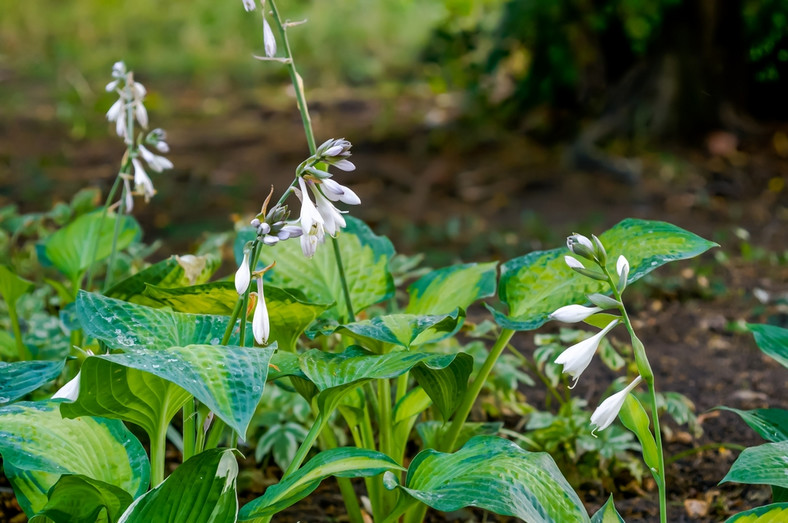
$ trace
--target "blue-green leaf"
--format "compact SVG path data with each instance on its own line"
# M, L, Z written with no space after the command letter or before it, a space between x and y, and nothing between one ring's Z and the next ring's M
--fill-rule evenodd
M788 329L766 324L748 324L747 327L754 335L757 344L761 351L774 359L782 365L788 368Z
M75 419L63 419L60 414L58 401L41 402L20 402L0 408L0 453L3 459L5 473L17 493L17 499L27 515L31 517L47 504L46 494L63 474L79 474L117 486L136 498L147 489L150 479L149 463L144 448L120 421L89 417L82 417Z
M581 276L566 265L563 256L571 254L565 247L546 251L537 251L509 261L502 265L499 286L499 298L509 309L508 315L491 309L497 323L503 327L516 330L533 330L544 324L552 312L565 305L586 303L588 294L609 292L608 284ZM630 219L623 221L601 235L600 239L607 249L609 269L613 275L618 255L625 255L630 264L628 283L634 282L660 266L670 262L694 257L717 245L679 227L664 222Z
M738 457L727 474L720 483L729 482L734 482L754 484L766 484L784 488L788 488L788 453L788 440L775 443L769 443L745 449Z
M98 521L116 522L124 510L132 503L133 499L130 494L117 486L82 475L63 475L47 494L48 500L43 509L30 519L30 523L47 523L51 521L58 523L94 523Z
M782 409L756 409L746 411L723 406L718 407L718 409L733 412L737 414L754 430L762 437L768 441L773 442L788 441L788 410Z
M229 346L192 345L151 351L138 349L123 353L88 357L82 365L79 395L75 403L63 404L62 409L65 416L73 417L87 414L123 419L140 425L150 435L156 434L162 421L167 423L192 394L243 437L262 394L268 371L268 364L275 347L257 348Z
M451 454L441 453L430 449L420 452L410 464L404 485L397 485L391 475L387 475L386 487L390 489L396 488L437 510L449 512L468 506L478 507L498 514L517 517L531 523L550 522L588 522L589 518L582 503L548 454L527 452L510 441L494 436L477 436L468 441L460 450ZM408 504L407 498L401 498L401 503Z
M230 318L221 316L186 314L151 308L105 297L97 294L80 291L77 300L77 315L85 333L104 342L112 349L121 349L138 348L156 350L172 347L202 344L218 345L222 339ZM238 345L238 334L235 329L228 344ZM251 329L247 329L246 345L251 345L252 339Z
M65 364L65 360L53 361L45 361L40 360L36 361L13 362L13 363L0 362L0 404L14 401L35 390L59 376Z
M367 477L377 475L388 470L405 470L387 456L377 451L357 448L336 448L321 452L310 460L298 470L266 490L264 495L241 507L238 522L252 521L256 518L270 516L299 501L315 490L322 480L330 476L345 477Z
M119 523L235 523L238 511L238 503L236 491L236 480L238 472L238 466L233 449L211 449L194 456L181 465L160 485L136 500L121 516Z

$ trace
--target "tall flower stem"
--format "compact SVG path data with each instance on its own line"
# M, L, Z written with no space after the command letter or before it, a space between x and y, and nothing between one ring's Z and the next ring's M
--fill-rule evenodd
M310 153L314 155L316 151L316 144L310 116L303 88L303 81L297 70L294 62L286 29L278 11L275 0L270 0L266 3L271 7L272 17L284 45L286 64L296 96L297 104L301 117ZM335 258L341 282L350 322L355 320L350 294L339 247L337 240L332 237Z
M124 158L119 172L108 194L104 204L98 226L94 232L94 238L92 250L91 261L88 271L86 289L89 290L92 286L97 253L104 221L107 215L109 207L121 182L122 177L127 169L128 161Z
M103 290L105 291L110 287L112 280L112 272L116 255L117 242L120 226L120 217L124 214L127 185L124 183L119 202L119 206L116 218L110 255L106 271L106 276ZM127 149L122 168L128 168L134 154L134 109L132 103L126 103L126 139ZM128 75L124 89L127 94L127 100L131 100L131 74ZM101 230L99 227L99 235Z
M608 279L608 282L615 298L619 303L619 309L624 324L631 338L635 358L639 373L648 386L651 406L651 415L654 428L654 436L657 448L659 470L651 470L658 487L660 514L660 523L666 523L667 519L666 486L664 456L654 375L647 357L644 346L635 333L632 324L622 300L621 293L606 267L601 266Z

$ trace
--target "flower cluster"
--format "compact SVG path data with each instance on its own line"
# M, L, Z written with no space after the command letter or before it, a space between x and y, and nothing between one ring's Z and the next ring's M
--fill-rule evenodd
M351 189L336 182L328 171L319 167L324 163L345 171L355 171L355 165L347 159L350 155L351 143L344 139L330 139L321 145L313 156L304 162L298 169L298 187L293 190L301 202L300 225L302 230L301 243L302 251L306 257L311 258L315 253L318 245L324 242L326 233L335 237L340 229L346 227L346 222L342 215L343 211L338 210L333 202L340 202L350 205L360 205L360 199ZM314 202L309 198L310 191L314 197Z
M108 121L116 123L116 132L129 147L129 158L133 169L133 177L123 173L126 212L130 212L133 207L133 195L142 195L147 203L156 192L152 182L144 167L143 162L153 171L158 172L173 168L172 162L165 157L150 150L154 149L161 154L169 152L165 131L157 128L145 134L141 132L134 141L134 133L135 121L142 129L147 129L149 123L147 111L144 105L144 98L147 92L142 84L134 80L132 72L128 71L124 63L121 61L114 64L112 70L112 81L105 86L108 92L115 91L119 97L106 114ZM131 186L131 179L134 183L134 190Z
M253 273L250 264L256 263L255 246L271 246L291 238L301 237L302 253L310 259L316 251L318 245L324 242L326 233L334 237L347 224L341 211L332 202L341 202L352 205L360 205L360 199L352 190L336 182L327 170L327 166L333 166L345 171L355 170L355 165L349 161L351 143L344 139L329 139L318 148L315 153L302 163L296 170L296 179L288 191L294 192L302 203L298 221L289 221L290 211L283 202L288 193L268 211L268 205L273 194L273 186L262 207L262 211L250 222L257 234L255 242L248 242L243 251L243 258L234 278L236 291L240 296L247 293L253 276L257 283L257 299L252 324L255 341L262 346L266 344L270 334L270 326L267 308L265 301L262 275L274 265ZM314 203L309 195L310 191L314 198Z
M615 291L616 296L620 296L626 285L629 274L629 261L622 255L617 259L615 279L606 268L607 253L600 240L595 235L591 239L579 234L573 234L567 238L567 246L573 254L596 264L599 270L586 268L582 262L573 256L565 256L566 264L573 270L592 279L608 282ZM566 349L556 358L555 363L563 365L563 372L568 374L574 379L573 388L582 373L589 365L603 338L622 321L620 317L615 317L598 333ZM602 294L594 293L587 296L592 306L568 305L560 308L550 315L551 319L571 323L583 321L606 309L622 309L624 305L618 300ZM607 428L617 416L627 396L642 379L639 375L632 383L623 390L604 400L591 416L591 423L596 426L596 430Z

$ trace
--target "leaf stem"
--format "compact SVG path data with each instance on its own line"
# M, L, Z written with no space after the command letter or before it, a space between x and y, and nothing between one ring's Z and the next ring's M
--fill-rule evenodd
M108 261L106 276L103 288L103 292L110 288L112 281L113 274L112 273L117 252L117 243L120 231L121 219L124 213L125 207L125 203L126 185L124 184L119 202L118 212L117 213L115 219L110 257ZM99 236L101 233L102 222L99 225Z
M195 447L196 427L195 418L196 414L195 409L195 401L193 397L192 399L187 400L182 409L183 425L183 432L182 436L183 440L183 449L182 462L184 462L194 455Z
M169 424L165 419L161 419L157 425L156 432L150 439L151 483L151 488L154 488L163 482L164 478L166 446L166 438L167 428Z
M32 359L32 356L22 340L22 335L19 320L16 309L16 304L9 301L8 304L8 312L11 322L19 359L22 361L26 361Z
M453 452L460 432L471 411L472 407L497 360L516 331L509 329L502 329L495 343L491 349L482 367L463 397L463 399L454 416L448 431L444 436L439 450L446 452Z

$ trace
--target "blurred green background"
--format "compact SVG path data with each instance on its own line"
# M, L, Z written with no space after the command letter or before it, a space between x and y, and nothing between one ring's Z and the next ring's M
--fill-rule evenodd
M548 241L547 227L590 222L602 227L628 215L662 218L680 203L679 225L691 226L698 219L689 212L720 213L746 227L761 230L770 218L784 220L788 150L788 103L788 0L352 0L332 1L282 0L277 5L287 19L307 22L289 30L293 51L305 84L318 139L344 136L353 141L358 169L352 181L365 203L358 214L414 251L450 240L466 256L483 256L491 240L498 250L522 251L518 238L528 234L535 249ZM102 0L60 1L5 1L0 18L0 205L16 204L26 211L43 209L91 184L107 189L123 150L103 117L115 95L104 91L112 64L122 58L146 87L152 124L169 130L175 170L155 179L159 194L149 207L136 210L152 237L181 242L208 230L226 230L233 215L253 213L270 185L287 183L306 150L285 68L253 59L263 53L261 11L245 12L241 0L175 2Z

